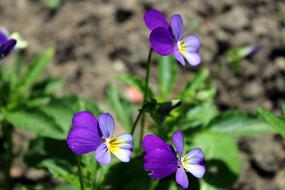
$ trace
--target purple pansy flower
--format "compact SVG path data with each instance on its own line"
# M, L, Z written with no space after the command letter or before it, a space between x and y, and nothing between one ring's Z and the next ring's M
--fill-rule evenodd
M103 165L109 164L111 161L111 153L115 155L119 159L124 162L129 162L132 151L133 145L133 137L129 134L123 134L113 138L113 136L115 125L113 117L109 113L105 113L100 115L98 121L92 113L88 112L79 112L75 114L72 120L73 129L69 133L67 139L67 143L70 149L76 154L83 154L91 152L95 152L95 159Z
M200 41L198 37L194 35L190 35L184 38L183 37L183 21L181 15L177 14L171 16L170 21L170 25L167 21L164 15L160 12L154 9L151 9L145 12L144 19L146 26L152 31L149 38L152 49L157 53L163 56L166 56L173 53L176 60L180 62L183 65L185 65L185 58L190 65L195 66L199 64L202 59L198 52L200 48Z
M116 137L113 137L114 130L115 128L115 124L113 118L110 114L106 113L105 114L101 114L99 117L99 124L103 137L103 142L96 150L95 156L97 161L101 163L102 165L109 164L111 161L111 153L114 154L117 158L123 162L129 162L132 153L133 147L133 139L131 135L129 134L122 134Z
M188 188L189 184L186 172L190 172L194 176L201 179L204 175L206 170L205 163L205 156L200 148L195 148L190 151L183 156L184 144L183 139L183 135L181 131L178 131L173 134L172 138L173 142L178 154L178 158L176 153L169 143L167 143L158 137L154 135L146 135L143 140L142 145L145 152L144 162L144 166L145 170L150 171L149 177L156 179L160 179L168 176L176 172L176 182L183 188Z
M74 115L72 120L72 124L73 128L72 129L69 133L67 139L67 143L70 149L76 154L84 154L95 151L97 149L101 142L101 136L102 136L101 132L99 128L98 122L96 118L92 113L82 111L84 112L79 112Z
M2 59L10 54L13 49L15 48L17 41L14 39L10 39L7 32L2 28L0 28L0 59Z

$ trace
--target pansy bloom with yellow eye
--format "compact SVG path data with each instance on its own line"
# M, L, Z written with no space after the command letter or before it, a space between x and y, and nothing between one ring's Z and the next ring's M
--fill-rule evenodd
M9 37L9 35L6 29L2 27L0 27L0 59L1 59L9 55L15 47L17 42L15 39Z
M151 31L149 39L152 49L157 53L163 56L166 56L173 53L176 60L180 62L183 65L185 65L185 59L191 66L196 66L203 60L199 54L200 45L200 41L198 37L194 35L190 35L184 38L183 35L183 21L181 15L177 14L171 16L170 21L170 25L167 21L164 15L160 12L154 9L151 9L145 12L144 19L146 25Z
M176 181L181 187L186 189L189 185L188 178L186 172L190 173L194 176L201 179L204 175L206 170L205 163L205 158L204 154L200 148L195 148L191 150L183 156L184 147L183 136L182 131L178 131L173 134L172 138L173 142L178 154L178 158L176 153L169 143L167 143L158 137L154 135L146 135L143 140L142 145L145 152L144 161L144 166L145 170L150 171L149 176L154 179L161 179L165 177L169 176L176 172Z
M117 158L123 162L129 162L132 153L133 145L133 137L129 134L123 134L116 137L113 137L115 126L114 120L112 116L108 113L101 114L97 120L93 114L89 112L78 112L73 118L72 122L73 128L69 133L67 139L67 143L70 149L76 154L83 154L93 152L95 153L95 157L98 162L103 165L109 164L111 161L111 153L115 155Z
M133 139L131 135L129 134L122 134L116 137L113 137L113 135L115 127L114 119L113 119L112 115L108 114L109 113L104 113L99 116L99 125L103 136L102 137L102 144L96 149L95 156L97 161L103 165L109 164L111 161L111 153L115 155L117 158L123 162L129 162L132 153L133 147Z

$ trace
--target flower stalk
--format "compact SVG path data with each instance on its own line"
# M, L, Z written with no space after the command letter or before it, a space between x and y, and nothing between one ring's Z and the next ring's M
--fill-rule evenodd
M135 121L131 130L131 135L133 135L137 125L140 118L142 118L141 123L141 128L140 135L141 139L139 140L142 140L142 138L144 131L144 113L146 105L145 105L148 99L149 93L149 81L151 66L151 61L152 53L153 51L151 47L148 54L148 56L146 64L147 67L146 72L145 82L144 89L144 97L142 107L140 110L138 115Z
M80 189L83 190L84 190L83 176L82 173L81 160L81 156L80 155L76 155L76 160L78 169L78 173L80 182Z
M12 189L13 187L12 180L10 175L10 171L12 166L13 150L12 151L13 147L12 136L14 131L14 127L8 123L4 121L2 124L3 124L2 128L4 136L4 154L1 160L4 163L3 168L4 176L5 180L4 181L4 185L5 189Z

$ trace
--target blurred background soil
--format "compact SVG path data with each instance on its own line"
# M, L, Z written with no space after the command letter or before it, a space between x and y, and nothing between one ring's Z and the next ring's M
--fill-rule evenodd
M200 36L202 45L201 52L203 59L202 67L209 67L218 90L217 101L221 110L237 108L255 111L257 107L262 107L279 112L285 101L285 0L220 0L216 1L206 0L159 0L155 1L147 0L65 0L57 11L47 10L39 0L0 0L0 24L5 26L11 31L17 31L28 41L29 45L26 54L30 56L51 47L56 49L56 57L53 63L49 65L47 74L61 76L66 80L65 94L75 93L101 102L105 101L104 89L107 84L114 83L120 85L115 76L122 73L131 73L143 76L145 67L144 63L148 52L148 31L143 22L143 12L149 8L155 8L164 12L168 17L175 12L183 15L186 34L196 34ZM231 189L236 190L285 190L285 144L279 136L265 136L256 138L243 138L237 139L240 147L242 163L242 170L240 178ZM261 47L260 51L255 55L241 62L243 69L241 75L236 75L229 67L225 59L225 52L230 48L239 48L249 45L257 45ZM180 81L191 78L193 69L181 67ZM155 75L155 68L152 74Z

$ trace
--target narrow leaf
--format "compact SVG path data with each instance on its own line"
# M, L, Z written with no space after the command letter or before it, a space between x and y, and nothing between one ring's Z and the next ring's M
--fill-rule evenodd
M216 117L208 126L209 130L216 132L221 133L227 134L235 136L254 136L262 134L268 134L273 133L273 131L269 126L267 123L260 119L256 116L252 114L247 112L235 111L229 111L224 113L223 113Z
M263 119L271 126L272 126L272 128L284 138L285 138L285 120L275 115L271 112L261 108L257 110L259 111L258 112Z
M207 80L209 75L209 71L206 69L201 69L198 73L194 75L193 79L187 82L186 86L184 88L180 93L181 97L185 99L188 99L194 96L200 90L204 88L206 84L206 80Z
M25 91L34 84L36 83L41 76L44 70L48 64L52 59L54 55L54 51L52 49L48 49L47 51L33 59L32 64L29 66L28 66L26 71L22 78L22 81L19 86L17 90L17 94L18 92L19 94Z
M172 56L168 56L164 57L160 57L159 59L158 70L158 77L159 85L161 96L165 99L170 95L171 91L172 90L176 83L177 75L177 64L174 60Z
M6 120L14 126L14 127L22 129L28 132L31 132L36 134L40 136L48 137L56 139L64 139L66 138L66 134L62 130L52 119L44 115L39 112L32 112L18 111L16 112L2 111L5 120Z
M117 117L127 129L130 129L132 124L131 119L131 105L122 98L119 93L118 89L114 86L109 86L107 89L107 94L108 102L113 111L116 115Z
M75 187L79 187L79 183L78 176L73 174L75 173L74 172L68 163L62 160L48 159L49 160L45 160L39 164L39 167L48 169L48 171L54 176L63 179L67 182L75 186Z

